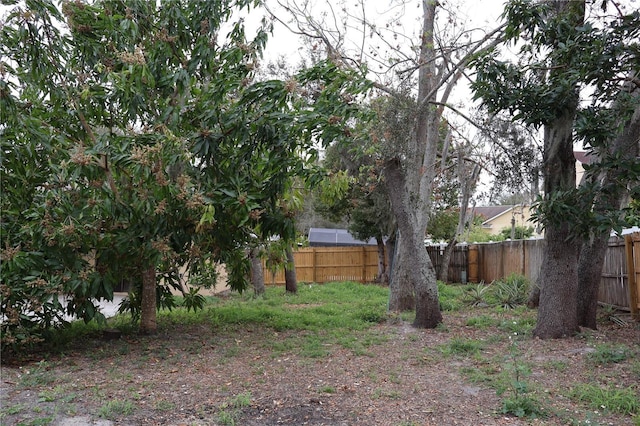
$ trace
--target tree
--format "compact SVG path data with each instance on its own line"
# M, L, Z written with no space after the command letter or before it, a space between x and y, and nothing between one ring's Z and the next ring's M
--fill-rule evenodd
M60 10L48 0L35 0L13 8L2 27L1 82L2 181L16 185L2 197L3 220L2 307L11 320L3 324L3 344L28 340L61 319L63 307L54 295L63 294L71 298L65 310L88 321L97 315L94 298L112 298L113 287L124 278L134 280L132 298L123 306L141 317L141 332L154 333L156 306L173 307L169 286L181 287L180 268L187 265L192 279L201 282L212 262L223 261L230 269L230 286L243 290L249 268L243 248L258 225L264 235L293 234L294 226L280 199L294 174L310 180L315 173L308 165L318 155L314 145L347 137L348 121L356 109L352 100L368 86L325 61L296 75L294 79L252 82L258 59L267 39L267 28L260 28L252 40L247 39L241 20L222 29L235 11L255 5L249 1L128 2L106 0L93 3L67 2Z
M600 152L613 141L632 112L635 100L625 95L622 109L618 106L617 126L612 126L611 103L621 91L621 82L636 74L639 65L633 51L637 49L638 11L626 14L615 2L603 2L604 13L608 4L614 4L619 15L585 20L585 16L596 16L594 9L587 15L585 2L566 2L552 1L537 3L511 1L505 10L507 41L526 40L521 49L520 62L512 63L499 59L496 51L478 60L475 90L492 111L510 111L515 119L531 125L544 127L543 176L545 194L539 205L537 217L545 229L546 247L540 277L540 305L535 335L544 338L560 337L573 334L583 321L578 319L578 242L595 226L593 205L583 205L575 188L575 160L573 156L574 132L592 149ZM621 167L634 176L637 165L622 161L615 161L608 166ZM583 109L580 104L582 87L589 88L590 105ZM606 211L618 211L617 203L600 198Z
M393 268L389 309L394 310L417 309L414 326L428 328L437 326L442 320L438 299L437 283L434 268L424 248L424 236L431 210L437 148L440 141L440 123L447 102L454 86L471 55L496 33L490 33L478 42L462 42L463 38L458 38L459 44L446 42L436 31L436 13L445 11L436 1L424 0L422 4L422 23L416 42L412 44L407 35L394 33L394 21L380 26L366 18L364 3L360 3L361 16L331 17L342 27L336 28L325 22L315 20L306 3L301 5L294 1L284 2L284 8L293 14L297 25L294 31L313 38L324 45L329 56L345 67L358 67L364 63L370 63L369 71L376 72L380 69L380 79L373 83L389 99L384 109L379 109L379 119L386 129L372 135L388 147L383 158L384 181L387 186L393 212L399 231L398 245ZM359 50L348 51L344 29L359 26L361 30ZM366 43L367 35L374 37L387 49L389 55L378 55L383 51L368 47L376 45ZM406 40L407 50L403 51L397 38Z
M336 221L345 220L348 224L348 230L355 238L365 241L375 238L378 249L378 267L377 280L381 283L388 283L388 274L386 264L387 250L385 244L385 239L394 233L394 225L385 186L380 183L381 177L380 162L375 153L376 149L369 138L356 139L348 148L334 144L327 149L326 155L323 165L332 173L324 190L320 195L317 205L318 210L326 217Z

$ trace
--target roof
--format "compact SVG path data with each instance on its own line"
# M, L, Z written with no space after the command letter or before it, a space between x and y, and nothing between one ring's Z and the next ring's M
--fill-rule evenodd
M314 228L310 228L308 237L310 246L350 246L373 245L377 245L376 240L373 238L368 241L363 241L355 239L346 229Z
M592 156L590 153L583 151L574 151L574 158L582 164L587 164L587 165L591 164Z
M474 215L479 215L484 218L484 222L491 220L506 213L514 208L514 205L505 205L501 206L476 206L473 210Z

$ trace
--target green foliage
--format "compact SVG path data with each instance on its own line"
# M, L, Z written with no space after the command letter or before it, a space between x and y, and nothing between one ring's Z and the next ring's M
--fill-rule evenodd
M60 9L47 0L11 4L1 25L0 127L2 196L0 234L3 245L0 263L2 310L9 320L2 322L2 349L37 344L46 329L63 324L64 313L86 320L101 319L94 300L112 298L113 288L124 280L140 281L141 270L156 268L160 307L173 308L170 288L178 286L183 267L205 286L213 284L205 266L221 261L228 266L230 286L241 291L246 284L247 260L241 249L258 232L264 237L277 234L286 239L295 235L290 203L282 201L293 176L312 182L319 180L313 166L318 146L350 139L352 118L360 112L356 98L370 87L357 72L346 72L328 60L298 73L287 81L255 81L256 67L271 28L259 27L253 39L248 39L236 11L257 5L249 0L185 1L167 5L144 1L63 2ZM137 321L138 297L132 295L126 308ZM58 294L70 298L65 307L58 301Z
M573 387L569 393L570 397L578 401L587 403L590 408L597 410L604 410L624 414L640 414L640 396L637 390L632 387L623 388L611 387L604 388L595 384L586 384L580 383Z
M453 338L446 344L439 347L440 352L447 356L456 355L470 355L477 354L485 347L485 343L477 340L458 338Z
M184 299L182 304L188 311L193 310L194 312L197 310L203 309L206 302L206 298L203 295L199 294L199 288L191 287L188 292L183 295Z
M426 233L431 236L434 241L447 241L453 237L456 231L459 218L459 211L455 209L447 209L445 210L436 212L430 219L426 229Z
M463 306L462 297L463 287L461 286L450 285L442 282L438 282L438 290L440 309L444 311L455 311L460 310Z
M515 235L514 239L524 239L528 238L533 235L534 229L533 227L516 226L514 230ZM502 239L511 239L511 228L503 228L500 232Z
M131 401L125 400L114 399L109 401L99 408L98 415L103 418L110 420L115 420L121 416L127 416L132 414L135 410L135 405Z
M531 373L530 367L521 361L519 351L515 341L511 340L509 360L505 363L504 374L506 381L506 387L497 389L498 395L506 395L502 401L502 414L510 414L519 417L532 417L530 418L543 417L546 415L543 410L539 401L530 394L531 390L529 384L526 379Z
M488 306L487 297L492 288L488 285L483 282L476 285L471 285L463 295L463 299L464 303L473 306Z
M527 302L528 295L530 284L528 279L521 275L513 273L507 277L494 283L494 296L502 307L512 309Z
M497 325L497 321L492 317L488 315L479 315L481 316L476 316L468 318L465 323L468 326L482 329L492 327Z
M632 353L628 347L624 345L611 345L601 344L595 346L595 351L591 352L586 355L587 360L592 364L597 365L603 365L622 362L632 356Z

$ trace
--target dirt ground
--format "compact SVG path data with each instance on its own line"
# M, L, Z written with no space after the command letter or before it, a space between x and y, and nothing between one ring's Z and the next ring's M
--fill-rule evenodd
M222 330L199 325L168 327L155 337L126 336L118 340L93 339L64 354L39 362L3 366L0 393L2 399L1 424L108 425L403 425L632 425L639 420L601 408L594 408L569 396L576 383L589 383L633 389L640 395L640 328L634 322L603 322L598 331L585 331L577 337L547 342L517 335L507 326L520 320L488 309L475 308L459 312L445 313L445 326L435 330L418 330L399 320L376 325L350 347L334 344L321 345L312 355L292 343L293 333L246 327ZM497 377L511 365L528 365L531 370L526 378L531 396L541 402L546 418L530 419L501 414L502 400L513 395L512 388L499 395L488 377ZM598 345L623 344L635 351L631 359L599 366L587 358ZM473 354L445 353L453 339L472 339L482 343L482 350ZM476 327L467 325L469 317L496 317L503 326Z

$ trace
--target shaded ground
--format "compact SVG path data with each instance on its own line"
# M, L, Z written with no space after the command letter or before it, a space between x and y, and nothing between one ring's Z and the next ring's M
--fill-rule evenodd
M640 327L632 322L602 322L599 332L586 331L576 338L544 342L521 335L531 328L535 312L516 313L475 308L461 312L445 312L445 326L435 330L416 330L397 318L335 343L325 345L322 334L279 332L248 326L217 329L202 325L165 327L159 335L151 338L134 336L108 342L98 337L63 355L24 365L4 365L2 370L0 422L4 425L32 424L85 425L250 425L520 425L533 424L566 425L591 424L627 425L640 424L632 415L613 412L607 408L589 406L589 401L578 401L573 391L581 382L630 390L640 396ZM505 399L518 397L512 385L521 366L527 389L526 397L539 402L542 419L520 418L500 413ZM611 350L600 362L590 354L602 352L602 348L619 348L626 355L614 360Z

